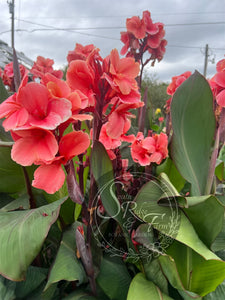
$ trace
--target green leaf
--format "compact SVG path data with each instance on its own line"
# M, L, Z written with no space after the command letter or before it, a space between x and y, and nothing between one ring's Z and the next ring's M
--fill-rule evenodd
M131 280L131 278L124 263L123 263L122 259L118 258L103 257L101 265L100 272L96 280L98 284L107 296L111 299L126 300L127 294Z
M144 185L140 190L135 199L134 213L143 221L151 224L156 229L164 234L177 240L191 248L206 259L219 259L214 253L209 250L206 246L199 238L191 223L181 209L176 206L175 197L173 203L170 199L171 195L176 193L176 191L172 189L170 185L165 185L166 180L162 181L163 185L160 185L160 181L158 182L152 180ZM195 197L201 202L208 199L210 201L201 205L207 205L207 210L215 207L217 208L212 210L216 213L216 218L220 217L218 227L217 224L214 232L214 229L205 239L210 243L219 232L220 228L222 228L221 219L223 209L215 197L208 197ZM200 225L199 231L202 234L208 234L208 231L212 229L207 226L207 217L203 212L204 223ZM162 198L166 201L165 195L170 197L167 199L168 205L164 206L159 205ZM190 207L190 216L193 215L193 219L197 223L195 214L193 212Z
M23 209L29 209L30 207L29 200L29 196L26 194L25 194L20 197L12 201L0 209L0 211L5 211L5 212L14 210Z
M57 220L61 204L67 199L63 198L51 204L35 209L23 211L0 212L0 273L5 277L12 280L19 281L24 280L27 268L38 254L52 224Z
M154 259L154 260L144 264L145 275L147 280L151 281L160 288L161 291L167 294L168 294L168 283L166 278L162 272L159 261L158 259Z
M152 282L147 280L142 273L138 273L134 278L131 283L129 288L127 300L139 300L143 299L166 300L173 300L169 296L161 292L159 288L153 283Z
M189 290L192 292L203 295L211 291L225 279L225 263L217 256L207 248L207 247L200 239L191 223L179 207L179 212L177 222L172 223L168 226L172 216L171 211L176 213L175 207L159 206L160 201L166 194L156 182L150 181L141 188L135 199L134 213L143 221L149 223L156 229L162 233L182 243L177 251L173 245L179 244L175 241L167 252L174 258L175 256L179 275L174 272L169 273L174 276L172 280L178 282L178 286L174 286L182 291L182 284L184 289ZM199 228L199 234L210 235L204 239L210 244L215 237L221 227L221 224L215 226L215 231L208 227L207 220L207 216L203 213L203 217L199 216L203 224L198 224L197 216L193 212L196 207L203 205L206 210L212 210L216 214L215 218L219 219L220 224L223 213L223 207L215 197L211 196L205 196L203 197L195 197L197 205L193 205L193 196L190 201L190 207L186 210L190 209L190 216ZM195 282L199 282L199 278L202 278L208 282L206 286ZM170 271L173 267L173 264L169 263ZM195 268L193 268L193 260L195 257ZM171 249L175 249L171 255ZM211 229L213 233L208 234ZM181 281L179 284L179 277L180 275ZM198 215L202 212L198 210ZM214 277L216 272L216 280Z
M163 271L174 287L180 290L193 292L199 295L203 296L214 290L225 278L225 262L218 259L204 259L201 254L197 253L190 248L181 243L174 241L174 243L168 248L167 253L169 257L164 256L159 258Z
M0 277L0 299L8 300L12 300L15 299L15 293L16 283L8 280L5 278L1 276Z
M91 168L95 179L98 185L99 191L103 205L105 209L110 216L114 218L121 224L122 222L122 218L120 210L120 205L115 193L115 185L114 180L112 163L108 156L108 155L103 145L100 142L96 141L94 143L91 159Z
M161 174L160 180L152 180L146 183L140 190L136 196L134 200L134 206L133 210L136 215L144 222L151 224L154 228L171 237L175 237L178 231L180 224L180 211L175 201L178 193L171 183L170 183L168 178L165 174ZM161 200L163 200L163 205L161 205Z
M181 176L172 160L169 158L167 158L161 165L157 166L156 173L158 175L162 174L160 173L165 173L168 177L170 181L177 190L178 191L180 192L182 188L183 188L185 183L185 179Z
M215 251L220 251L225 249L225 220L223 221L223 225L222 229L216 238L211 247L212 250Z
M9 94L5 87L1 78L0 79L0 103L1 103L9 97Z
M203 300L219 300L224 299L225 291L225 281L219 285L216 289L216 290L210 293L203 298Z
M7 143L7 142L9 143L8 146L10 146L12 142L12 138L10 133L5 131L3 125L2 127L3 120L0 120L0 141L3 141Z
M27 271L26 278L26 280L21 282L17 282L16 285L15 293L18 298L20 299L24 299L26 297L31 293L37 288L44 282L47 276L47 269L37 268L39 267L30 266Z
M224 217L224 208L215 196L209 196L205 200L201 202L197 199L196 204L184 209L185 214L186 214L194 228L200 239L210 248L212 244L222 229ZM198 197L201 198L203 197Z
M217 159L215 171L215 174L220 181L222 181L224 177L224 162L218 159Z
M76 246L75 235L76 229L80 224L76 222L66 230L63 234L62 240L54 263L52 267L50 272L48 281L45 290L47 290L51 284L55 283L62 280L73 281L77 281L78 285L82 283L86 280L86 276L83 268L81 262L77 259L76 254Z
M24 177L22 169L22 167L14 162L11 158L11 148L5 147L0 147L0 191L4 193L15 193L25 189L25 184Z
M82 291L76 291L72 293L62 299L63 300L96 300L98 299L94 297L87 293L88 292Z
M60 215L62 218L64 222L64 223L68 225L73 223L74 221L74 216L75 204L69 197L68 200L63 203L60 210ZM45 192L44 193L45 198L49 204L50 203L51 203L60 199L64 197L68 197L68 192L67 188L66 179L62 187L57 192L53 194L49 194Z
M9 132L5 132L5 131L2 125L2 120L0 120L0 140L3 141L7 141L5 142L11 141L12 141L12 140L11 136ZM1 103L5 100L10 96L3 83L1 77L0 80L0 103Z
M207 182L210 165L210 159L215 131L215 117L213 109L213 99L211 90L209 85L205 78L196 71L193 75L192 75L178 88L173 97L171 105L171 113L173 133L171 152L172 158L179 172L192 186L192 195L198 196L206 194L207 186Z

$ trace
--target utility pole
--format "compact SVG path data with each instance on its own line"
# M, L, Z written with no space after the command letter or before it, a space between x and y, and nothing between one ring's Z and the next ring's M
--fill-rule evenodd
M8 0L7 2L9 6L9 12L11 15L11 47L14 48L14 17L15 19L14 15L15 1L16 0L12 0L10 1Z
M204 73L203 73L206 78L207 70L208 60L209 54L208 53L209 47L208 49L208 44L206 44L205 50L205 54L204 69Z

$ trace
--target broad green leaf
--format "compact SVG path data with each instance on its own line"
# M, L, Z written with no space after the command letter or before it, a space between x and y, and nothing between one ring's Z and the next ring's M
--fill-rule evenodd
M12 138L10 134L10 133L5 131L3 125L2 127L3 120L0 120L0 141L3 141L7 143L7 142L10 143L12 143ZM7 144L9 145L11 144Z
M140 190L136 196L134 200L134 204L133 209L134 213L144 222L151 224L154 228L171 237L175 237L178 231L180 224L180 211L176 203L176 197L178 194L176 190L169 181L168 177L163 173L159 179L160 180L153 180L146 183ZM160 204L160 202L163 198L163 205Z
M2 120L0 120L0 140L8 142L6 141L12 141L12 140L11 136L9 132L5 132L5 131L2 125ZM9 94L4 85L1 78L0 79L0 103L1 103L9 97Z
M213 259L205 260L202 256L183 244L176 241L168 248L167 253L170 257L159 257L163 271L171 282L172 285L180 290L185 290L193 292L199 295L203 296L212 291L224 280L225 276L225 262L218 259ZM170 274L176 275L175 278ZM183 289L180 288L183 286Z
M27 269L39 252L52 224L57 220L61 204L65 201L65 198L50 204L34 209L23 211L0 212L0 273L5 277L12 280L19 281L24 280Z
M26 278L26 280L21 282L17 282L16 285L15 293L18 298L21 299L21 298L24 299L31 293L41 285L45 280L47 276L47 269L44 269L36 267L30 266L27 271Z
M0 277L0 299L9 300L11 300L15 299L15 293L16 283L9 280L1 276Z
M196 264L196 265L193 269L193 270L190 283L190 290L202 296L204 296L211 292L215 290L215 289L225 278L225 262L224 262L217 260L205 260L200 263Z
M134 278L131 283L129 288L127 300L139 300L143 299L166 300L173 300L169 296L161 292L159 288L153 283L150 281L148 281L142 273L138 273Z
M156 171L157 175L160 175L161 173L165 173L168 177L170 181L177 190L178 191L182 191L180 190L184 187L185 181L185 179L181 176L172 160L169 158L167 158L161 165L157 166Z
M91 169L93 173L95 179L98 185L99 191L103 205L105 209L110 216L114 218L121 224L122 220L120 209L120 205L115 193L115 186L113 172L112 163L108 156L108 155L103 145L100 142L96 141L94 143L91 159Z
M211 248L213 251L217 251L224 250L225 248L225 220L223 221L223 225L222 229L216 238L211 247Z
M64 222L64 223L68 225L73 223L74 221L74 216L75 204L69 197L68 200L63 203L60 210L60 215L62 218ZM57 192L53 194L49 194L45 192L44 193L45 198L49 204L55 201L64 197L68 197L68 192L67 188L66 179L62 187Z
M217 159L215 171L215 174L220 181L222 181L224 177L224 162L218 159Z
M154 259L154 260L147 263L144 263L144 267L146 279L153 282L153 283L159 287L161 291L167 294L168 294L168 283L166 278L163 273L158 259Z
M5 87L1 78L0 79L0 103L1 103L9 97L9 94Z
M21 209L29 209L30 207L29 200L29 196L26 194L23 195L16 199L12 201L0 209L0 211L9 211Z
M15 193L22 190L25 190L25 182L22 167L14 162L11 158L11 148L5 147L0 147L0 191L4 193Z
M75 223L64 232L55 261L51 269L48 280L45 290L47 290L51 284L55 283L62 280L73 281L77 281L79 285L86 280L86 276L83 268L81 262L77 259L76 254L76 247L75 234L77 226L79 226L79 223Z
M173 133L171 152L172 158L179 172L187 181L191 183L192 195L194 196L205 195L207 188L207 182L210 164L210 159L215 131L215 117L213 109L213 99L211 90L209 85L205 78L196 71L193 75L192 75L178 88L173 97L171 105L171 114Z
M182 211L176 206L175 197L172 202L169 197L167 206L162 206L158 204L160 199L165 198L167 186L163 185L163 189L157 181L150 181L143 186L137 195L135 199L135 205L133 210L136 215L143 221L151 224L154 228L158 230L164 234L177 240L191 248L195 251L201 255L206 259L219 259L215 254L208 249L204 243L200 240L191 223ZM168 190L168 196L170 196L173 191Z
M210 293L203 298L203 300L219 300L224 299L225 293L225 281L219 285L216 289L216 290Z
M194 228L200 239L210 248L212 244L222 229L224 217L224 208L215 196L207 196L209 197L199 204L200 201L195 201L198 203L195 205L189 206L188 208L184 208L184 211ZM203 197L198 197L201 198ZM188 197L187 200L188 202Z
M62 299L63 300L97 300L97 297L96 299L93 295L92 297L91 295L84 291L76 291L72 293Z
M117 258L103 257L101 265L100 272L96 280L98 284L107 296L111 299L115 299L126 300L127 294L131 280L131 278L125 265L122 260L123 259Z

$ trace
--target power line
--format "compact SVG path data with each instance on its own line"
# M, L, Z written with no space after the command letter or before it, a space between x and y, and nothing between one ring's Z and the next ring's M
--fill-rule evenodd
M39 16L33 17L28 17L25 19L68 19L81 18L85 19L100 18L126 18L129 16L127 15L105 15L85 16L75 15L77 16L57 17L49 17L43 16L37 17ZM211 14L209 15L218 14L225 14L225 11L209 12L158 12L153 12L152 10L151 15L202 15ZM135 11L134 16L136 13Z
M60 30L93 30L91 29L97 30L102 29L106 30L115 29L126 29L126 27L124 26L110 26L106 27L102 26L96 27L75 28L59 28L49 25L38 23L30 21L27 21L23 19L16 18L16 20L35 25L43 26L45 27L52 28ZM223 21L218 21L214 22L205 22L187 23L168 24L163 24L166 26L164 27L177 26L187 26L206 25L212 25L225 24L225 22Z
M70 31L74 32L72 33L77 33L83 35L95 37L107 39L120 41L120 39L118 38L116 38L105 36L100 35L92 34L81 32L74 30L71 29ZM178 45L168 44L167 47L182 48L199 49L203 48L201 47L203 46L196 46ZM30 33L39 31L48 30L48 29L44 29L42 28L40 29L35 29L31 30L23 29L17 29L14 31L19 32L26 32ZM210 47L210 49L218 51L225 51L225 48L220 48ZM6 33L10 32L12 30L7 30L3 32L0 32L0 35ZM59 29L51 29L52 30L67 31L69 30ZM50 27L49 29L50 30Z

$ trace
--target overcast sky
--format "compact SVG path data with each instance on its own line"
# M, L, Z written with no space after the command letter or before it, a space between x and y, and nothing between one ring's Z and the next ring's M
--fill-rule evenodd
M77 42L84 45L93 44L100 49L100 54L104 57L108 55L112 49L116 48L120 51L123 45L120 41L120 32L125 30L126 18L134 16L142 16L143 10L150 10L153 22L161 22L165 24L166 38L168 42L164 58L160 63L156 63L154 68L148 68L148 72L154 74L161 81L169 82L172 76L178 75L188 70L193 72L196 68L202 74L204 67L204 53L206 44L209 44L209 59L207 73L207 77L214 76L216 63L212 63L213 59L217 62L225 56L225 0L127 0L32 0L15 0L15 44L16 50L21 51L34 61L38 55L54 59L58 68L66 65L66 57L69 50L73 50ZM7 0L0 0L0 39L11 45L11 22ZM77 28L77 31L47 30L56 28L60 29Z

